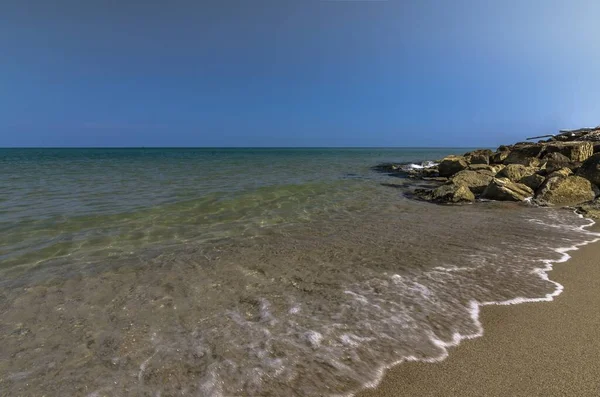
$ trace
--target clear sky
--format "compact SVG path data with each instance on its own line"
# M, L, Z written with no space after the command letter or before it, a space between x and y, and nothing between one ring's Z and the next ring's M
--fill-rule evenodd
M600 124L600 0L412 0L350 0L203 0L189 1L1 0L0 5L0 146L492 146L566 128Z

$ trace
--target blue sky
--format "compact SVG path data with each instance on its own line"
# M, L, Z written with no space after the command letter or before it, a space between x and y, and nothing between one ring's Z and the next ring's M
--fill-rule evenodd
M491 1L441 0L399 1L287 0L151 1L36 1L4 0L0 6L0 146L492 146L566 128L600 124L600 0L513 0Z

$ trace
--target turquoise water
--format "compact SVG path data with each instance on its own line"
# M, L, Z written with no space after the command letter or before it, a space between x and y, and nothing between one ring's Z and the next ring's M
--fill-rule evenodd
M446 347L482 333L476 310L481 302L516 302L551 298L558 288L540 269L564 256L555 250L594 240L597 236L581 228L587 223L569 211L537 208L523 204L489 202L458 206L439 206L407 199L407 192L423 183L374 172L371 167L384 162L420 163L467 149L369 149L0 149L0 395L101 395L300 396L346 395L379 380L383 367L405 360L437 361L448 355Z

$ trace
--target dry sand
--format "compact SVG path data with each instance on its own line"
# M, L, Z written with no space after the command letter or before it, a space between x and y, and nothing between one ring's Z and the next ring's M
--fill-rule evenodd
M569 261L556 265L549 278L562 284L566 290L552 302L530 303L508 306L485 306L481 312L481 319L484 329L484 337L463 341L458 347L451 349L449 357L443 362L434 364L418 363L404 363L389 370L379 386L359 393L359 397L435 396L600 396L600 243L595 243L570 253L572 257Z

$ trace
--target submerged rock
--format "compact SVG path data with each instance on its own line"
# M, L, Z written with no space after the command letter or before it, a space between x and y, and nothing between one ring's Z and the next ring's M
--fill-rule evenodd
M494 178L491 183L487 186L482 195L483 198L502 201L522 201L533 196L533 190L524 184L513 182L507 178Z
M468 164L466 160L463 156L447 156L439 163L438 168L439 172L439 176L444 177L449 177L467 168Z
M583 163L579 169L577 175L581 176L592 182L592 183L600 187L600 152L590 157L585 161Z
M592 184L589 180L579 176L565 176L556 172L548 178L546 180L537 192L535 199L539 204L546 205L571 206L587 202L595 199L599 192L597 187Z

